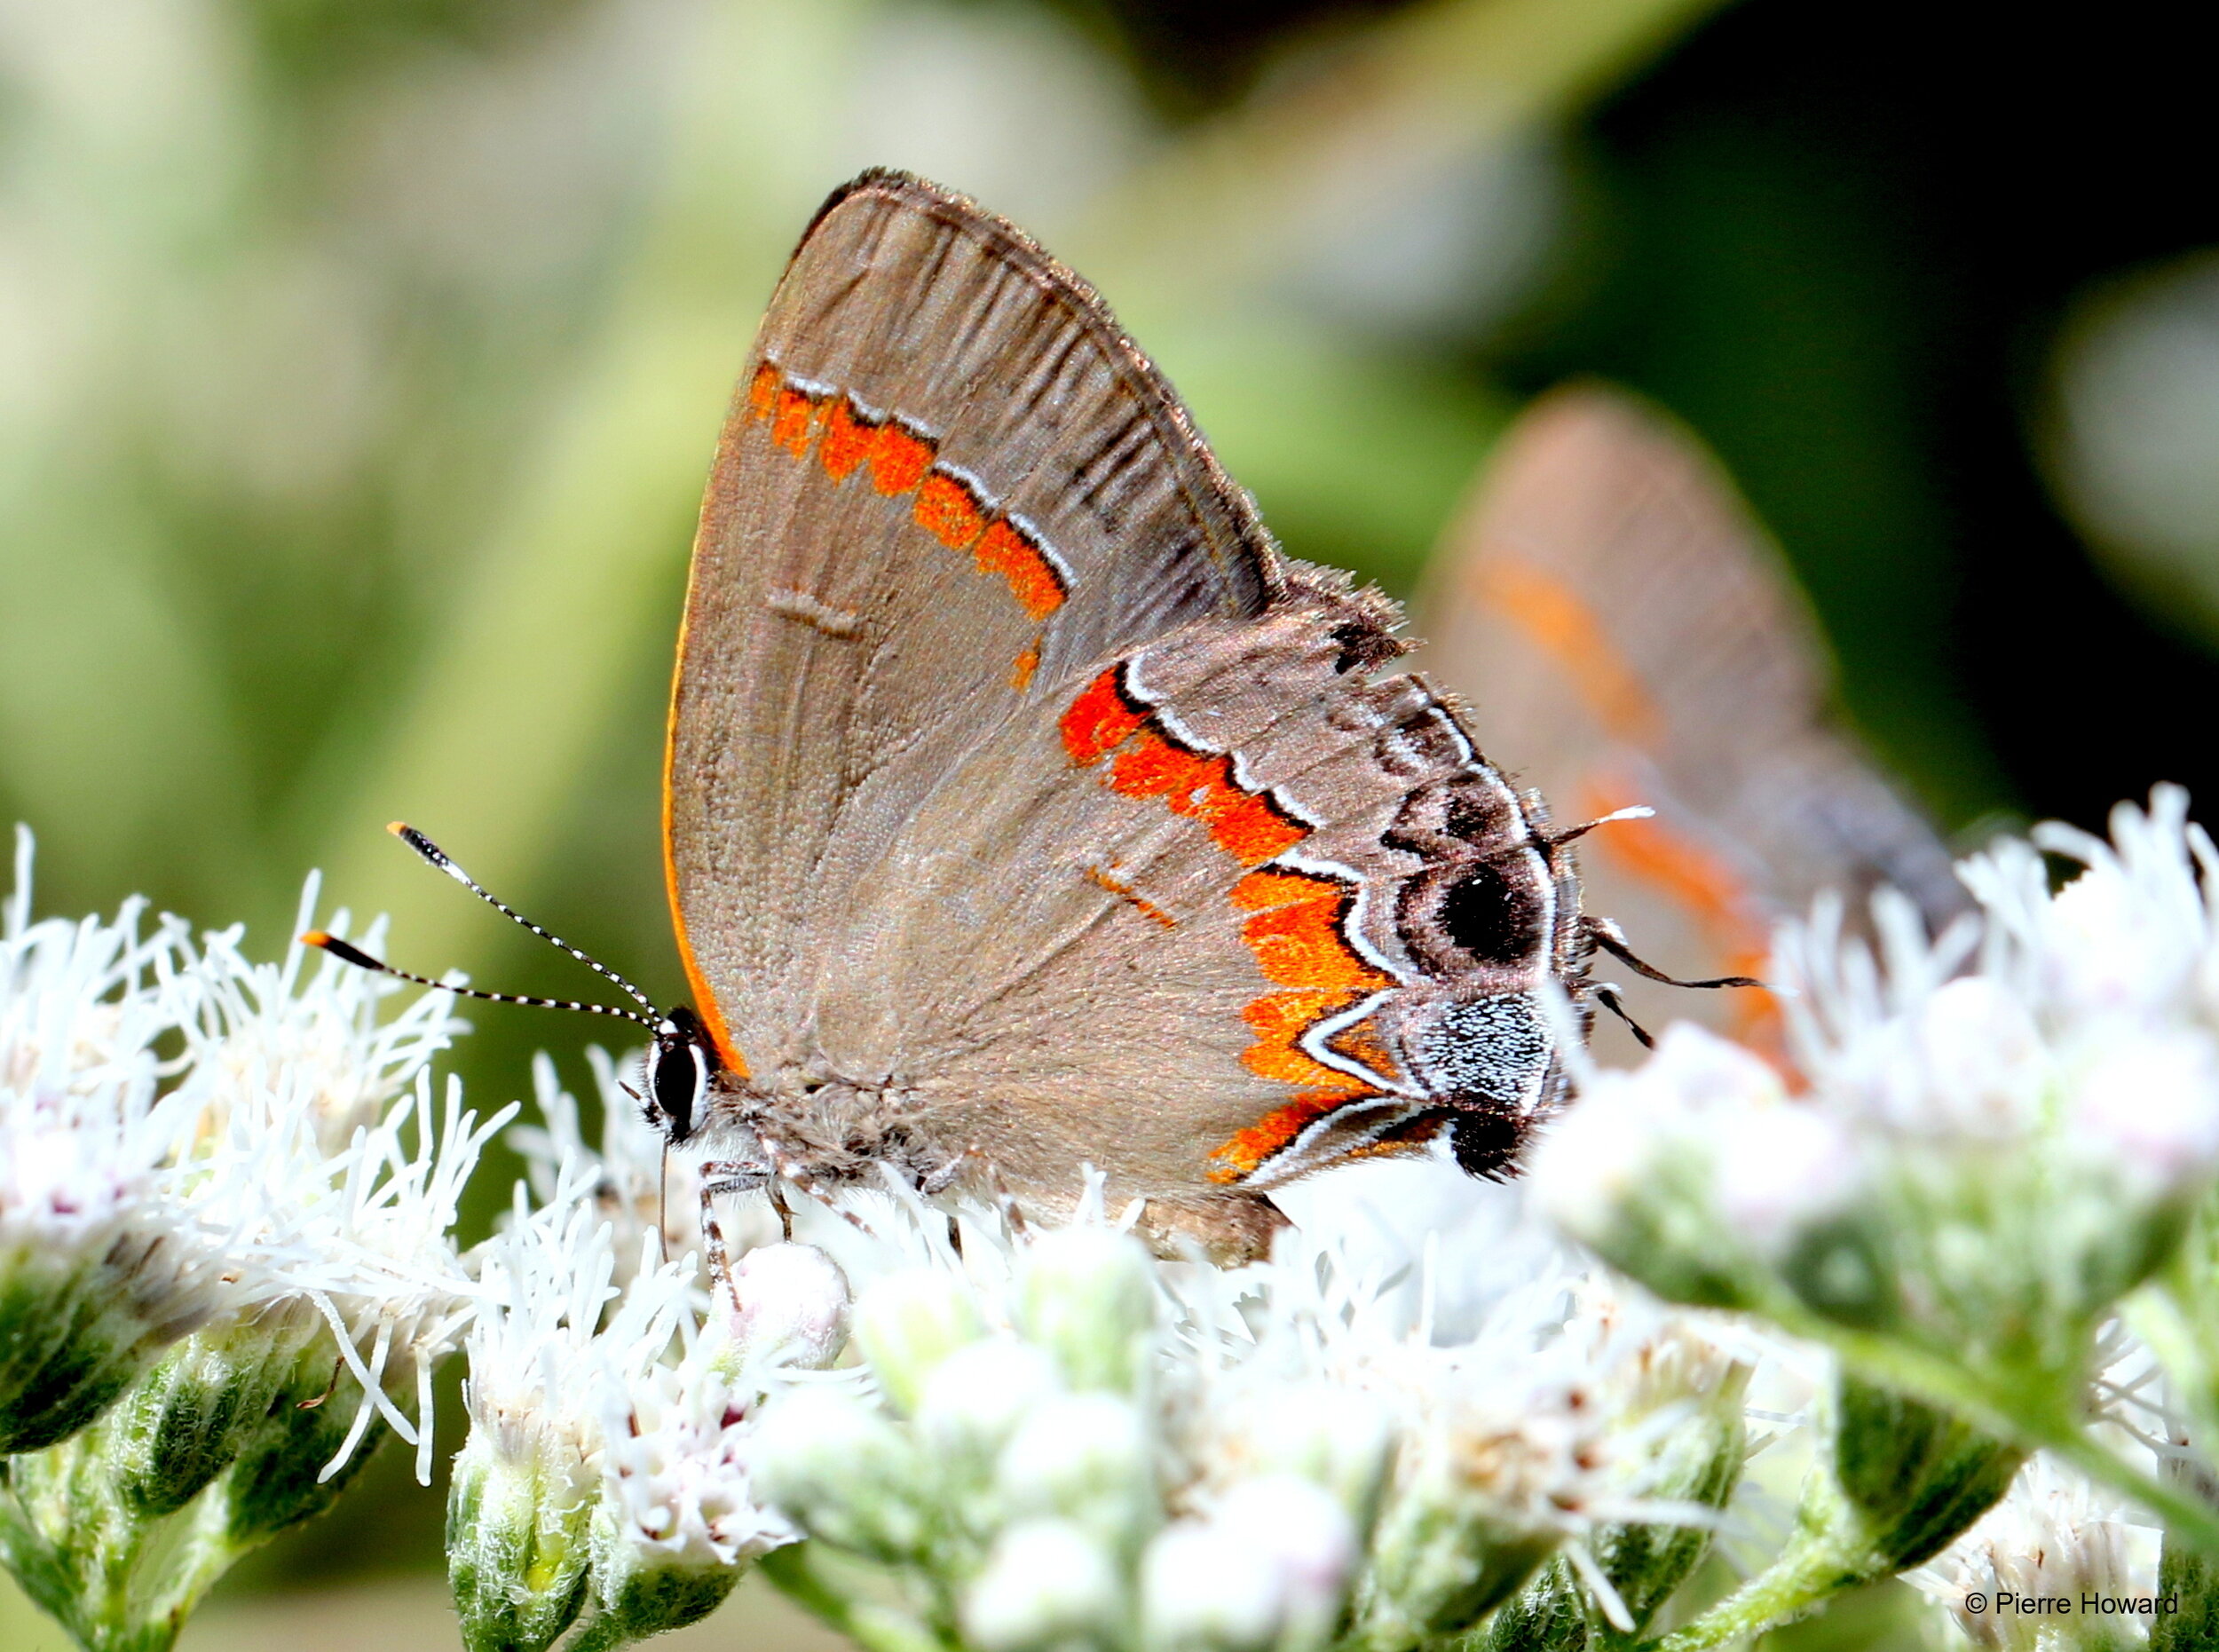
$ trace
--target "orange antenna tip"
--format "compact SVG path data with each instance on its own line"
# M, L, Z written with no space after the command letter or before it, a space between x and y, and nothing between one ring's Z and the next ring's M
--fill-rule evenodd
M326 948L330 945L332 938L326 931L312 930L302 934L297 937L301 944L320 948Z
M398 837L404 837L410 829L405 821L395 820L388 823L385 828L390 834Z

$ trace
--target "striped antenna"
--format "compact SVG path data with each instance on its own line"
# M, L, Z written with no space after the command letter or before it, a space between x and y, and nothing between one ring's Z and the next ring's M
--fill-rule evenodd
M511 921L569 955L620 987L651 1016L659 1017L658 1007L630 981L542 927L528 920L484 889L429 838L404 822L394 821L387 828L436 868L446 873Z
M297 937L304 945L316 947L355 967L474 999L507 1004L557 1008L625 1019L658 1032L659 1021L628 1008L529 995L509 994L459 985L396 968L368 955L349 943L322 931L309 931Z

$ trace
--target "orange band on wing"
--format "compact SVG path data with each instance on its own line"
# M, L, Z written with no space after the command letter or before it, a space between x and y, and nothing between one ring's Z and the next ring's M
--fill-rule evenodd
M1232 888L1230 901L1251 913L1241 931L1266 978L1282 990L1264 994L1245 1006L1242 1014L1256 1040L1243 1055L1244 1064L1260 1078L1313 1087L1215 1150L1209 1175L1216 1182L1235 1182L1250 1175L1313 1122L1342 1104L1381 1093L1354 1076L1318 1062L1299 1042L1322 1018L1348 1008L1368 993L1392 985L1393 978L1361 956L1345 933L1354 897L1335 877L1307 873L1267 870L1251 873ZM1385 1073L1394 1071L1391 1055L1370 1026L1359 1023L1331 1040L1335 1050Z
M1617 739L1645 748L1655 746L1664 723L1641 681L1613 642L1594 611L1568 585L1527 564L1499 557L1475 568L1472 579L1474 598L1503 613L1556 663L1605 728Z
M1061 606L1067 594L1062 576L1038 545L1005 517L987 527L973 552L979 570L1004 578L1015 597L1034 619L1044 619Z
M1072 761L1085 767L1098 762L1139 730L1147 720L1147 709L1133 703L1123 692L1118 668L1112 667L1100 674L1066 710L1059 723L1063 744Z
M860 422L845 397L832 399L823 422L823 433L819 444L819 462L834 482L843 480L871 456L877 427Z
M1089 767L1116 754L1103 782L1119 794L1134 798L1159 797L1173 812L1202 821L1218 846L1244 866L1259 866L1301 841L1310 831L1264 792L1246 790L1235 780L1229 755L1194 752L1160 731L1145 707L1135 703L1122 686L1121 668L1112 667L1097 676L1065 710L1059 725L1065 750L1074 763Z
M1306 899L1259 910L1243 922L1242 934L1267 979L1280 986L1350 992L1372 991L1393 984L1393 978L1364 960L1352 948L1342 929L1350 895L1335 879L1304 875L1302 881L1313 885L1315 892Z
M1221 1184L1238 1182L1252 1174L1268 1159L1289 1145L1310 1125L1341 1107L1351 1098L1346 1093L1336 1091L1301 1095L1271 1112L1256 1124L1242 1129L1210 1156L1219 1162L1207 1172L1210 1181Z
M1232 781L1230 757L1191 753L1149 729L1141 729L1118 752L1108 779L1112 790L1128 797L1160 797L1173 812L1203 820L1217 844L1244 866L1260 865L1304 839L1308 829L1290 818L1264 794L1248 792Z
M801 460L815 439L819 464L835 486L867 465L873 490L890 498L915 494L912 518L951 550L971 550L977 571L1003 580L1018 605L1034 620L1045 620L1067 600L1070 582L1057 563L1033 534L999 512L967 479L939 462L937 441L894 418L866 415L848 395L805 389L764 362L749 380L746 404L754 421L770 423L773 447ZM1038 661L1038 644L1013 671L1014 686L1026 687Z
M873 486L879 494L888 495L904 494L920 486L936 452L933 443L890 421L878 428L871 455Z
M912 513L916 520L951 549L960 550L969 548L985 529L984 518L979 504L969 487L957 478L944 472L928 473L920 487Z
M767 362L758 367L750 382L747 400L751 411L758 419L770 417L776 406L781 375L776 368Z
M798 458L806 454L812 434L817 406L816 400L802 391L789 387L779 390L772 416L772 440L778 447Z

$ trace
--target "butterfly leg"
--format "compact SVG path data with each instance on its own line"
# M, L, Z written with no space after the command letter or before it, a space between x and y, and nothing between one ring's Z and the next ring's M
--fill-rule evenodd
M1656 969L1632 952L1623 931L1613 921L1586 914L1580 919L1581 928L1589 943L1619 960L1646 977L1670 985L1691 989L1763 988L1766 984L1754 977L1736 976L1695 980L1681 980Z
M996 1203L1005 1226L1011 1237L1020 1241L1028 1240L1030 1236L1027 1223L1023 1212L1003 1178L998 1166L989 1163L989 1174Z
M1654 1047L1654 1039L1626 1008L1618 986L1608 983L1590 983L1589 995L1600 1003L1625 1024L1638 1042L1646 1049Z
M699 1216L706 1257L709 1268L713 1291L720 1286L730 1295L735 1310L738 1305L737 1285L732 1273L729 1250L714 1207L716 1199L726 1193L751 1191L764 1185L768 1178L759 1166L736 1161L711 1161L699 1166Z
M969 1159L976 1156L976 1149L967 1149L964 1152L952 1157L925 1176L919 1183L919 1192L928 1198L945 1190L955 1182Z
M872 1230L851 1211L835 1203L833 1193L824 1186L796 1158L779 1144L764 1137L762 1146L778 1178L791 1183L797 1190L839 1215L857 1229L867 1234ZM781 1207L781 1216L790 1223L790 1213Z

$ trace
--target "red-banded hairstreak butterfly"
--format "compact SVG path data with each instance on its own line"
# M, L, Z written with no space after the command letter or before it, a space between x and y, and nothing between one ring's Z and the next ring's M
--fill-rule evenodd
M1465 714L1423 678L1378 672L1404 650L1393 603L1281 554L1168 385L1086 284L1002 219L916 178L873 171L834 194L809 227L774 296L721 439L696 541L671 710L665 797L668 882L694 1009L598 1009L651 1028L645 1105L669 1141L699 1155L705 1195L786 1182L813 1190L893 1171L926 1192L967 1182L1049 1214L1070 1207L1089 1163L1159 1244L1190 1237L1220 1257L1253 1253L1279 1222L1268 1190L1354 1158L1434 1150L1482 1176L1507 1172L1531 1126L1565 1095L1560 1039L1612 992L1588 976L1598 947L1630 959L1614 928L1584 916L1567 832L1480 752ZM420 853L463 877L426 839L406 833Z
M1780 557L1719 468L1693 435L1623 391L1591 383L1560 389L1535 403L1495 449L1469 504L1442 538L1415 605L1424 670L1479 707L1490 745L1517 755L1521 779L1575 815L1604 815L1638 801L1655 814L1595 836L1582 860L1583 896L1638 937L1650 960L1681 967L1759 973L1777 920L1805 912L1820 889L1841 890L1854 926L1873 887L1884 882L1909 893L1935 929L1967 905L1946 850L1923 819L1903 802L1830 715L1831 669L1814 623ZM1761 1043L1775 1030L1776 1005L1765 994L1672 1004Z

